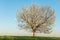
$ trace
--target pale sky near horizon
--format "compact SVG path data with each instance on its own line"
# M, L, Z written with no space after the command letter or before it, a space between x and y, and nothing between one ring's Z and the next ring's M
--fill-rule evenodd
M20 34L24 33L22 34L27 33L29 34L29 32L22 30L21 31L17 25L16 14L18 10L22 10L21 9L24 5L29 6L34 2L39 5L41 6L46 5L44 6L49 6L53 9L55 10L55 14L56 18L55 24L53 28L53 32L51 33L52 35L56 35L60 36L60 35L57 34L60 34L60 22L59 24L60 20L60 17L59 19L60 15L59 12L60 14L60 0L0 0L0 35L3 34L18 34L22 33ZM43 35L44 35L44 34L43 33ZM51 34L49 34L49 35L50 35Z

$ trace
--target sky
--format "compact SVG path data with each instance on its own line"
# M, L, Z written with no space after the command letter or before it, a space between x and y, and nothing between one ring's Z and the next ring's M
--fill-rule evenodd
M24 5L27 6L29 6L33 3L35 3L41 6L44 6L42 5L46 6L50 6L53 10L54 8L56 18L55 23L53 28L53 32L50 34L44 34L44 33L41 35L49 35L56 36L54 35L59 36L60 36L59 33L60 35L60 0L0 0L0 35L24 35L22 34L26 35L24 34L29 35L30 33L29 32L24 30L20 30L18 26L17 25L16 13L20 10L21 10ZM41 34L41 33L40 32L40 34ZM38 33L38 35L39 35L39 34Z

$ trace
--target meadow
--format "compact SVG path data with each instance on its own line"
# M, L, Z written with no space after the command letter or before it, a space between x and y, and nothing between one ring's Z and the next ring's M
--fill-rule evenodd
M0 36L0 40L60 40L60 37L38 37L26 36Z

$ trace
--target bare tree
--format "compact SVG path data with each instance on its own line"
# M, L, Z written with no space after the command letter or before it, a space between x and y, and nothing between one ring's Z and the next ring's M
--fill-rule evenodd
M50 7L44 6L39 6L35 4L33 4L28 8L23 8L22 11L18 12L17 14L18 26L24 29L27 29L33 32L33 38L35 36L35 32L48 33L49 33L53 30L50 29L52 29L52 25L53 25L55 21L55 17L54 12Z

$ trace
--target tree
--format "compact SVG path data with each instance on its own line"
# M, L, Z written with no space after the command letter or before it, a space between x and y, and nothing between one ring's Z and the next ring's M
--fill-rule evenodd
M52 30L52 25L53 25L55 21L55 17L54 12L50 7L44 6L39 6L35 4L33 4L28 8L23 8L22 11L18 12L17 14L18 26L24 29L27 29L33 32L33 38L35 36L35 32L48 33L52 32L51 28Z

